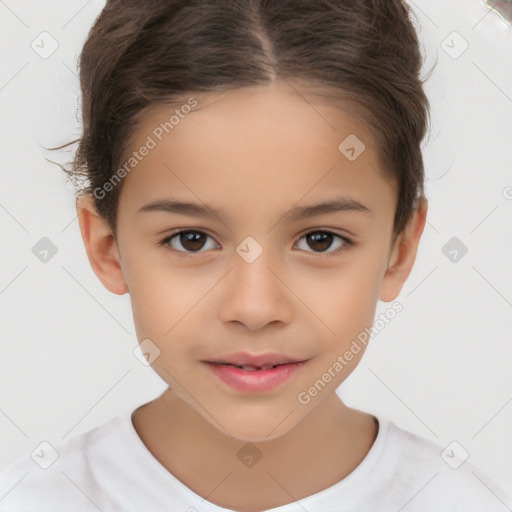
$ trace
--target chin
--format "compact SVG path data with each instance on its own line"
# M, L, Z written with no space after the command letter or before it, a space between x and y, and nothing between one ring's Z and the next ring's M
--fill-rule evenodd
M272 411L254 407L254 413L245 413L241 411L234 417L225 417L221 422L230 435L239 440L246 442L257 443L274 440L285 435L294 429L300 421L293 413L288 416L284 415L280 412Z

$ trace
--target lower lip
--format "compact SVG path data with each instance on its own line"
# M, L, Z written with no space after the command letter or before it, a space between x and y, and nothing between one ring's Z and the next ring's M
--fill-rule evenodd
M231 387L239 391L250 392L261 392L270 391L275 389L286 381L301 368L305 365L306 361L281 365L270 369L250 371L231 365L225 365L207 362L207 364L216 375L225 383Z

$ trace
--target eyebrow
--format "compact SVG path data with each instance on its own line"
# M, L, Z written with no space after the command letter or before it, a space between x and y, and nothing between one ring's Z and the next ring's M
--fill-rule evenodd
M294 207L286 212L282 218L288 217L289 222L294 222L318 215L344 211L361 213L367 216L371 216L372 212L369 208L360 202L350 197L338 197L315 204L306 206ZM157 200L141 207L137 212L164 212L174 214L182 214L195 217L212 218L214 217L221 218L225 216L225 211L196 203L182 201L165 199L163 200Z

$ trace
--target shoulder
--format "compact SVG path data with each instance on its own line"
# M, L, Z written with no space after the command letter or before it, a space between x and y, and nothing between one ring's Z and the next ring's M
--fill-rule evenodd
M382 462L389 466L385 474L389 488L395 490L407 506L408 511L442 510L457 512L498 512L510 510L512 506L512 494L491 481L485 474L470 462L470 455L462 445L455 441L443 447L436 443L400 428L390 421L384 420L385 435Z
M94 498L98 493L97 489L99 485L94 476L95 472L93 466L107 464L117 441L117 433L126 415L121 415L83 434L53 443L41 442L33 452L17 459L0 471L0 512L6 512L24 510L43 510L64 511L72 502L73 510L80 511L98 510L99 503L94 503Z

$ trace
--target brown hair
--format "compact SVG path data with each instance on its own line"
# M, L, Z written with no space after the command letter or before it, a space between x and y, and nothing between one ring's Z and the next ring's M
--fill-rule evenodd
M418 197L424 197L424 168L420 144L426 133L430 106L420 76L422 62L417 35L410 17L410 7L400 0L197 0L109 0L91 28L79 59L83 131L81 138L53 150L79 142L70 169L63 168L76 184L80 179L88 184L79 192L92 192L104 185L118 168L137 120L146 108L162 102L174 104L184 103L194 93L218 92L246 86L267 85L277 78L300 84L333 103L342 103L350 113L363 120L375 137L382 166L388 176L395 178L398 185L398 202L394 222L394 234L402 232ZM116 214L122 182L100 198L94 195L97 209L116 234Z

